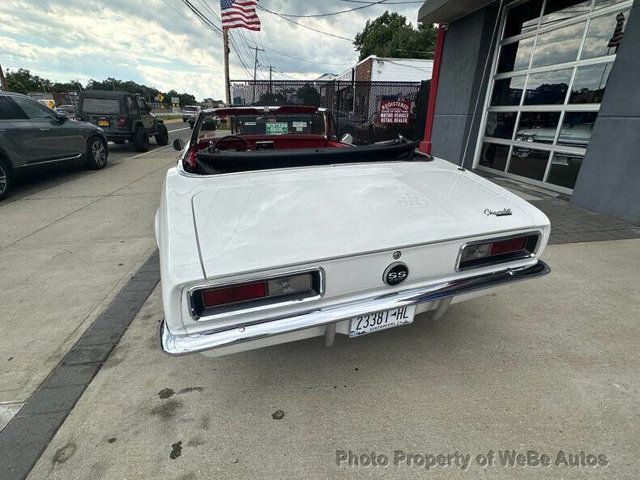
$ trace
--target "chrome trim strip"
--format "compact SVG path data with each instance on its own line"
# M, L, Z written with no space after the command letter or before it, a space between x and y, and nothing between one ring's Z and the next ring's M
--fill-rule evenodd
M168 330L164 319L160 324L158 332L161 349L169 355L181 355L228 346L325 325L368 313L410 305L430 302L499 286L517 281L526 280L542 276L550 272L548 265L539 260L535 265L446 282L422 288L378 296L372 298L329 307L312 309L264 322L212 333L212 332L190 335L181 335L173 334Z

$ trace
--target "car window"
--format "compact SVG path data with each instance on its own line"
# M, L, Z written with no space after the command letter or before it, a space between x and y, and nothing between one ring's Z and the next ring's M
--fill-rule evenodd
M85 97L82 104L82 109L83 113L94 114L120 114L120 103L118 99L87 98Z
M22 97L13 97L13 99L17 104L26 114L28 118L34 120L41 119L52 120L56 118L54 112L50 109L38 103L37 101Z
M142 98L138 98L137 101L139 110L142 111L146 110L145 109L145 103L143 99Z
M0 120L6 120L27 119L27 116L10 97L4 96L0 96Z

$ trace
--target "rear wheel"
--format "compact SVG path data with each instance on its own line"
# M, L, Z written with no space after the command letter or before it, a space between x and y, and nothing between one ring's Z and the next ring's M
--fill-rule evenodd
M155 136L156 143L159 145L165 146L168 144L169 136L168 130L164 124L158 124L158 132Z
M88 140L87 145L86 160L85 165L91 169L101 169L105 167L107 163L108 151L107 143L101 138L97 136L93 136Z
M139 127L135 132L133 139L133 145L135 150L141 152L145 152L149 150L149 137L145 132L143 127Z
M11 171L8 165L4 160L0 158L0 200L4 199L8 194L10 190L12 182Z

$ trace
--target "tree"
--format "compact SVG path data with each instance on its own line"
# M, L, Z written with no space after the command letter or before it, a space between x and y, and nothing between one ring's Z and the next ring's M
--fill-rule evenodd
M435 46L436 30L432 25L419 25L417 29L402 15L385 11L382 15L371 21L367 21L363 30L356 35L354 43L356 50L360 52L359 61L371 55L375 55L383 57L432 59Z

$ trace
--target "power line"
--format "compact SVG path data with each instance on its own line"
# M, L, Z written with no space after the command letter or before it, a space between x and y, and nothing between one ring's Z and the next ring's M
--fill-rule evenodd
M258 6L258 10L265 11L281 18L289 22L297 25L304 28L329 36L351 42L355 41L354 39L341 36L337 35L327 32L302 24L287 17L277 12L274 12L259 5Z
M261 8L270 12L276 14L286 17L295 18L305 18L324 17L342 14L351 12L371 7L375 5L382 4L388 1L386 0L381 0L373 2L367 2L367 4L361 6L343 10L334 12L323 13L319 14L290 14L278 13L270 11L263 7Z
M391 1L385 2L385 5L409 4L424 4L424 0L408 0L406 1ZM366 4L370 4L373 5L377 3L365 0L338 0L340 1L352 3Z

